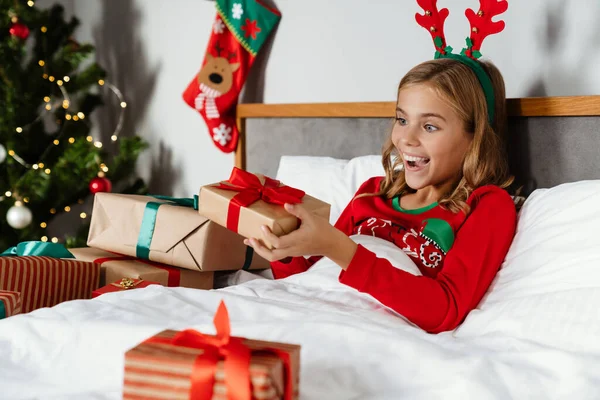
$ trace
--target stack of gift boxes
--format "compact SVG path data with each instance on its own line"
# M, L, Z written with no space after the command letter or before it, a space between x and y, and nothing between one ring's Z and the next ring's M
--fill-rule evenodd
M277 237L290 232L298 227L298 219L284 210L283 203L300 203L311 212L324 218L329 219L330 205L272 179L234 168L229 180L200 188L200 194L192 199L100 193L95 196L87 248L61 249L51 243L29 242L20 244L0 257L0 319L44 307L50 307L67 300L88 299L109 292L138 289L154 284L202 289L212 289L215 271L256 270L269 268L269 263L243 244L244 238L262 238L261 225L268 225ZM245 378L255 398L291 398L297 396L297 380L299 357L299 346L245 340L232 338L239 351L247 354L250 376ZM183 337L181 332L165 332L141 344L126 354L125 395L138 396L148 389L148 384L136 382L135 359L148 356L158 365L162 356L189 366L191 375L197 355L182 359L178 347L200 341ZM228 398L227 392L233 378L227 372L227 358L211 366L216 369L213 398ZM195 331L206 340L198 354L221 354L212 344L216 340ZM196 390L192 386L179 397L167 391L164 398L185 398ZM172 346L171 350L152 350L156 343ZM255 391L268 390L257 397Z
M299 203L317 215L328 218L330 208L328 204L270 178L253 174L234 168L229 180L200 188L200 194L192 199L101 193L95 195L87 248L64 249L52 243L30 242L22 243L0 256L0 290L18 293L18 301L5 299L9 295L0 295L0 301L4 310L0 317L17 314L19 307L23 313L43 307L50 307L67 300L92 298L107 292L140 288L155 284L203 289L213 289L214 271L257 270L269 268L269 263L259 256L243 243L245 237L262 238L261 225L268 225L276 236L280 236L297 228L298 219L283 209L283 203Z

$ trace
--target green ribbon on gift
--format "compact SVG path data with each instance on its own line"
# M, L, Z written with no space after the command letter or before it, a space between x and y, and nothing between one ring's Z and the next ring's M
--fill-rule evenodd
M198 211L198 196L196 195L192 198L176 198L167 196L155 195L149 195L151 197L168 202L148 202L145 208L136 246L136 255L138 258L149 259L151 245L155 228L158 211L159 207L164 204L181 206L191 208Z
M4 302L0 300L0 320L6 318L6 310Z
M75 259L74 255L66 249L66 248L63 244L37 241L28 241L20 243L16 246L10 248L0 254L0 256L44 256L56 258L66 258Z
M160 202L148 202L145 208L136 246L136 257L149 260L150 250L156 223L157 216L159 207L164 204L181 206L191 208L198 210L199 197L196 195L192 198L177 198L159 195L150 195L150 197L167 201L166 203ZM247 246L243 269L248 271L252 263L254 251L252 247Z

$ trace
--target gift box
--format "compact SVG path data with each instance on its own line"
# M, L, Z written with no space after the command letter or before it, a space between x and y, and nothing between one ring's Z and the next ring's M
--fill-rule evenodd
M263 238L262 225L267 225L277 237L291 232L298 228L299 222L295 216L287 212L282 205L286 203L297 204L301 203L304 208L316 215L329 220L330 205L320 200L305 194L303 191L284 185L278 181L258 174L252 174L235 167L229 180L213 185L203 186L200 190L199 213L213 221L247 238L257 238L268 248L273 248L272 244Z
M176 331L166 330L152 337L126 352L123 399L138 399L142 398L165 399L224 400L230 398L271 400L280 399L289 400L298 398L300 357L300 345L246 339L230 336L230 325L225 306L222 302L214 318L217 335L206 335L194 330Z
M140 259L134 257L121 255L94 248L73 248L69 251L79 260L93 262L100 265L100 286L104 286L108 283L117 281L123 278L131 278L152 281L156 282L164 286L174 287L178 286L201 289L213 289L214 272L210 271L195 271L169 266L151 261Z
M97 289L92 292L92 298L95 298L103 294L107 293L120 291L146 287L155 284L160 284L157 282L155 282L137 279L127 278L123 278L104 286Z
M9 291L0 290L0 320L21 313L21 296L19 292Z
M21 296L22 312L26 313L42 307L51 307L64 301L79 299L89 299L93 290L99 287L100 266L96 264L72 259L65 259L41 256L6 256L0 258L0 290L15 291L20 292Z
M193 199L181 199L107 193L97 193L95 197L87 246L126 255L154 261L164 264L197 271L232 270L241 269L265 269L270 267L268 262L252 252L250 248L244 245L242 237L197 214Z

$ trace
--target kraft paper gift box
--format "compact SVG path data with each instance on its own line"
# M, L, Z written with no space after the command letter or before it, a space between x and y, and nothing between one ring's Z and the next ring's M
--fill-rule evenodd
M195 271L207 271L249 269L265 269L271 267L267 261L252 252L244 245L242 237L199 215L192 205L193 199L177 199L147 196L106 193L97 193L95 197L87 246L126 255L150 260ZM178 201L186 206L179 205Z
M273 248L272 244L263 238L262 225L267 225L276 236L281 236L291 232L298 228L299 220L283 208L284 203L300 204L313 214L329 220L330 205L306 194L302 191L285 185L278 181L258 174L253 174L234 167L229 180L212 185L201 186L199 197L200 199L198 212L211 220L247 238L257 238L269 249Z
M57 258L42 256L2 256L0 260L0 290L21 292L22 313L27 313L36 309L53 306L62 302L77 299L89 299L93 290L99 288L100 266L96 264L72 259Z
M20 314L21 310L21 296L19 292L7 291L0 290L0 320L15 315Z
M202 272L183 269L133 257L117 254L94 248L73 248L69 251L79 260L93 262L100 265L100 285L103 286L108 282L114 282L124 278L132 278L153 281L165 286L174 287L178 286L201 289L213 289L214 272L210 271L206 271Z
M206 335L194 330L177 331L167 330L159 333L126 352L124 380L123 399L137 399L146 398L175 400L179 399L210 400L225 400L229 398L271 400L279 399L290 400L298 398L299 390L300 346L298 345L231 337L226 307L221 303L214 319L217 335ZM201 378L195 380L192 376Z
M95 298L103 294L107 293L127 290L144 288L151 285L160 284L157 282L155 282L137 279L127 278L123 278L118 281L113 282L97 289L92 292L92 298Z

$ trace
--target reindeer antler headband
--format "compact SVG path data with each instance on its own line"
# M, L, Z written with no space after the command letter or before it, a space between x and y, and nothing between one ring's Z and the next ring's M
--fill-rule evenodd
M430 32L436 49L435 58L450 58L458 61L471 68L479 80L485 95L490 123L492 123L494 118L495 101L493 85L491 79L477 59L481 57L480 49L483 41L487 36L501 32L505 26L504 21L493 22L492 18L505 12L509 6L506 0L480 0L480 7L477 13L472 9L468 9L464 12L471 25L470 37L466 37L466 48L463 48L460 54L452 53L453 48L447 45L443 29L445 20L449 14L448 8L437 10L437 0L417 0L418 5L424 10L424 15L416 13L415 17L418 24Z

